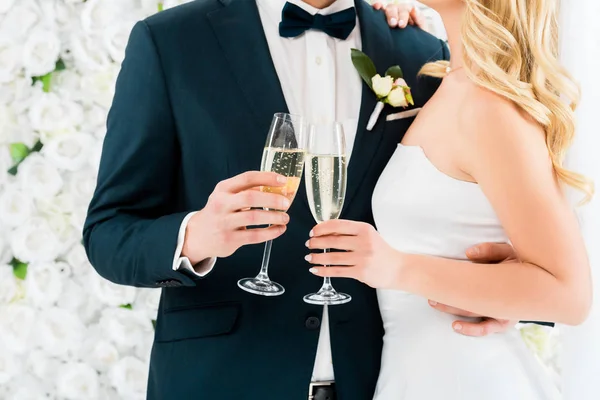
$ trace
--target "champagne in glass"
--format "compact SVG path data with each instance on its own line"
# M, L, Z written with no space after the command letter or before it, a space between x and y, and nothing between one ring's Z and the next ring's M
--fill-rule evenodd
M261 171L271 171L287 177L286 185L279 187L270 187L266 186L261 188L262 192L277 193L286 197L292 202L297 192L303 171L305 155L306 139L306 126L302 118L288 114L279 113L274 115L263 152L261 164ZM259 274L253 278L245 278L238 281L238 286L245 291L262 296L280 296L286 291L283 286L269 279L268 270L272 241L268 241L265 245L262 264Z
M307 150L305 182L310 209L317 223L339 218L345 198L347 177L347 162L344 133L342 125L337 123L329 126L311 127L309 134ZM332 286L330 277L326 277L320 290L304 297L305 303L320 305L337 305L351 302L351 296L346 294L337 292Z

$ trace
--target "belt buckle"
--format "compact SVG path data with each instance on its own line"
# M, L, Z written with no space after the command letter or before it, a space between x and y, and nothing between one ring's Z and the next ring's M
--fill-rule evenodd
M321 381L319 382L311 382L309 385L308 400L313 400L314 398L314 389L325 386L331 386L336 382L332 381Z

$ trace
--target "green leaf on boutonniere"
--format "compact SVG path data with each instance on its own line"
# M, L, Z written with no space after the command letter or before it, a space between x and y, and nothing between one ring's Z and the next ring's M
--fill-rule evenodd
M27 275L28 268L28 264L24 263L19 260L15 258L14 257L10 264L13 268L13 273L15 277L21 280L25 280Z
M356 49L351 49L351 56L353 64L359 73L361 77L370 88L372 88L372 79L377 73L376 68L373 62L366 54L361 51Z
M12 143L9 148L10 154L12 159L15 164L17 164L21 162L29 155L30 151L25 144L21 143Z
M159 2L158 5L158 12L160 12L164 10L164 4L161 2Z
M390 76L395 80L401 78L403 78L403 73L401 69L397 64L396 66L389 67L385 74L386 76Z
M120 308L131 310L132 310L132 305L130 304L124 304L126 305L121 305Z

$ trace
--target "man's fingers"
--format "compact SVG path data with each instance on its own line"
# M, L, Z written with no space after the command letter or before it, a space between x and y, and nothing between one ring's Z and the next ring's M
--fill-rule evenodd
M231 214L226 217L226 228L234 230L249 226L268 225L286 225L289 221L289 215L283 212L252 209L253 210L242 211Z
M484 244L479 244L467 250L466 254L469 259L476 262L488 263L501 262L510 258L515 258L515 253L513 248L511 245L504 243L482 243Z
M436 310L461 317L480 317L480 316L471 312L439 303L430 300L429 302L430 306L436 309Z
M467 336L478 337L486 336L497 333L503 333L511 327L512 321L491 319L485 319L480 322L475 323L464 321L455 321L453 324L453 328L456 332Z
M287 178L274 172L254 171L249 171L218 183L216 191L235 193L261 186L270 186L277 187L284 186L287 182Z
M253 190L248 190L232 195L228 195L229 203L227 207L227 211L235 211L244 210L250 208L264 208L276 210L282 210L284 211L288 209L291 203L285 196L278 194L264 192Z
M268 241L273 240L282 235L286 230L286 225L274 225L267 228L261 228L242 230L234 232L234 240L237 240L241 247L243 245L258 244L263 243Z

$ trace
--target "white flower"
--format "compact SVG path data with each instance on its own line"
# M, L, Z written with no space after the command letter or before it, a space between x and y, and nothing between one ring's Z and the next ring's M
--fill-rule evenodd
M10 305L0 306L0 337L5 348L9 349L16 354L22 354L32 347L30 338L32 334L36 316L34 309L27 306L15 304L8 304Z
M105 337L112 341L116 346L119 351L127 351L134 348L137 344L141 342L145 336L153 336L153 328L151 322L144 313L126 309L118 308L112 309L105 309L102 313L100 320L100 325L103 330Z
M81 127L81 130L87 132L93 132L96 136L98 131L104 132L106 129L106 123L107 115L106 108L98 106L99 105L92 104L85 110L85 114L84 120ZM104 133L101 134L104 136Z
M405 87L409 87L408 86L406 82L403 78L397 78L395 82L394 83L395 86Z
M53 356L61 357L63 359L69 359L78 350L84 338L85 328L83 324L77 315L68 311L54 307L47 310L40 314L39 318L36 324L35 339L39 346L47 353Z
M112 385L117 389L118 393L122 398L130 400L144 399L148 380L147 366L143 362L136 358L132 357L125 357L114 365L109 372L109 378Z
M85 33L90 34L103 32L103 30L121 20L123 14L128 11L127 6L124 7L122 3L127 3L120 0L88 0L83 6L80 16L81 16L81 25Z
M14 230L10 238L10 246L15 257L24 262L50 262L57 258L62 251L63 246L59 239L46 220L37 217L29 220L25 223Z
M14 40L22 40L28 32L30 32L35 25L42 21L42 11L37 0L19 0L14 2L13 6L10 8L2 21L2 36L7 36Z
M4 264L8 264L12 258L12 256L9 245L5 237L4 238L0 232L0 265Z
M72 400L97 399L99 394L99 387L98 374L93 368L86 364L82 363L68 363L61 368L57 378L56 388L58 396L65 399Z
M110 108L114 95L115 85L119 70L119 66L112 64L94 73L85 74L81 79L82 90L87 94L89 99L93 100L97 104L106 109Z
M0 0L0 14L6 13L13 5L15 1L16 0Z
M133 27L133 23L124 23L120 24L108 25L103 31L103 40L104 44L107 49L110 56L113 61L119 64L124 60L125 50L131 31Z
M0 194L0 222L9 227L15 227L21 225L30 218L31 218L35 210L33 200L26 192L19 190L15 186L11 186L4 189L4 192Z
M63 289L56 303L59 308L67 310L78 314L80 308L84 306L89 297L88 293L84 289L83 287L71 279L64 279Z
M149 319L156 319L157 314L161 295L161 291L156 289L137 289L137 295L133 307L136 310L142 311L146 313Z
M88 260L86 252L84 246L80 243L76 243L69 251L66 256L66 261L72 268L75 274L82 274L84 269L88 269L90 270L85 272L91 271L91 265Z
M96 71L100 71L106 68L111 63L108 55L104 49L100 40L88 35L83 32L76 32L71 37L70 44L73 60L80 72L85 73Z
M372 77L372 86L374 91L378 97L382 98L388 96L392 89L393 85L393 78L390 76L381 77L379 74Z
M397 87L392 90L389 94L387 98L388 103L393 107L406 107L409 105L408 104L404 90L402 87Z
M92 282L92 290L99 301L109 306L119 306L133 303L135 299L136 289L130 286L118 285L107 280L96 274L91 278Z
M107 372L111 366L115 364L120 358L119 352L115 346L107 340L97 335L87 339L82 348L84 350L83 357L86 363L87 363L100 372Z
M62 292L63 286L63 281L60 273L61 263L34 263L29 265L27 277L25 281L27 293L27 297L35 307L42 309L54 306L56 302L59 298Z
M46 160L43 156L38 153L32 153L19 166L18 178L20 182L22 190L29 192L36 198L42 199L49 198L57 194L62 187L63 183L62 177L56 168Z
M23 382L23 380L18 381L18 383L10 393L9 398L12 400L29 400L44 399L48 398L47 392L41 387L40 387L39 383L32 380L28 380L28 382Z
M88 161L90 151L95 142L94 138L91 135L83 133L68 135L62 135L49 139L42 150L42 154L57 168L72 171L76 171L83 167Z
M8 348L4 348L0 346L0 388L8 384L16 378L20 374L22 369L20 360L11 353Z
M88 170L79 171L69 175L69 178L66 184L68 193L72 196L74 202L82 208L87 208L88 205L93 196L96 185L95 175L94 171ZM94 146L96 149L98 146Z
M23 65L28 76L42 76L55 70L56 63L59 58L61 49L61 43L59 37L52 31L48 30L36 29L30 34L23 47Z
M54 383L55 378L59 367L61 363L58 359L49 356L41 350L31 350L25 362L25 367L28 372L37 378L44 381Z
M77 126L81 124L83 117L83 108L78 104L66 98L60 98L54 93L40 93L32 103L29 112L29 118L33 129L38 131L43 134L42 139L43 139L67 132L73 132Z
M15 79L21 67L21 56L18 51L18 48L13 41L2 38L0 41L0 83L4 83L9 82Z
M17 294L17 282L13 272L13 267L10 265L4 265L0 264L0 305L8 304L14 299Z

